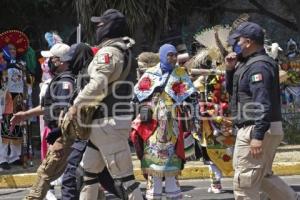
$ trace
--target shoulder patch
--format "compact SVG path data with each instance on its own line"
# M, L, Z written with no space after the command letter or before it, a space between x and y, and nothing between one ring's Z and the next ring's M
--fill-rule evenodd
M251 81L252 83L257 82L259 82L263 80L263 75L260 73L255 73L257 74L253 74L251 77Z
M71 88L71 83L70 83L66 81L65 80L62 84L62 89L66 90L70 90Z
M109 53L104 53L97 56L97 64L109 64L110 62L111 57Z

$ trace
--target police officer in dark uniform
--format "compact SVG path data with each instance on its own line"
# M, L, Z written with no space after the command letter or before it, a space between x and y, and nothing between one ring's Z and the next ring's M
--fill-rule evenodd
M29 193L24 199L36 199L43 200L50 187L50 182L51 182L61 176L65 169L67 162L67 158L71 150L71 145L73 142L63 144L59 129L59 119L62 115L62 111L67 109L69 106L70 99L73 93L74 83L74 77L69 68L69 61L73 58L70 54L70 48L67 44L59 43L53 46L49 51L42 51L41 53L43 57L50 57L49 67L54 76L48 87L40 106L37 107L24 112L19 112L15 114L11 120L11 126L13 127L20 122L33 116L44 115L45 124L52 130L47 138L47 141L50 145L49 149L45 158L37 171L37 179L35 183L32 187Z
M283 181L272 173L272 165L276 150L280 143L283 137L281 115L279 81L279 70L274 60L267 55L264 49L264 33L261 27L257 24L250 22L243 22L237 28L229 37L229 43L233 48L233 52L226 56L226 86L227 90L231 96L231 109L234 125L237 130L237 135L234 154L233 163L235 171L234 180L234 191L235 199L247 199L256 200L260 199L259 195L259 191L264 191L272 199L297 199L297 194Z

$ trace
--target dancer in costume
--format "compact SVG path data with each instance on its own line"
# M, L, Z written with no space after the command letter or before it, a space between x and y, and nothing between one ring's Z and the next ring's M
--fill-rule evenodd
M228 96L225 91L224 82L225 79L223 74L222 65L224 61L224 56L228 53L226 41L229 34L230 27L217 26L199 33L195 37L196 41L204 47L191 59L187 65L191 74L197 78L194 84L199 93L200 116L203 118L200 122L200 132L193 133L200 147L204 162L209 166L211 184L208 189L208 192L221 193L222 188L221 181L223 173L228 174L232 172L232 149L234 142L234 138L231 131L231 122L225 117L228 117Z
M185 159L184 151L182 121L178 120L183 113L183 102L189 98L196 90L193 86L191 81L184 69L175 66L177 61L177 52L174 45L166 44L160 47L159 53L160 63L146 71L138 82L134 89L135 96L134 101L140 104L139 114L132 124L133 129L131 136L135 144L138 156L141 161L141 167L143 172L148 175L146 197L148 199L162 199L162 178L165 177L165 191L168 199L182 199L182 193L177 178L183 168L183 163Z
M27 51L29 45L29 41L26 35L22 32L15 30L10 30L0 34L0 49L2 49L3 57L6 62L6 66L3 68L2 75L3 84L2 85L5 89L5 95L4 93L5 103L3 113L3 121L1 133L2 138L2 142L0 148L0 166L4 169L10 169L10 164L22 164L21 158L21 154L23 138L24 127L20 126L17 126L12 130L9 129L9 122L13 114L17 112L25 109L24 99L27 99L27 93L28 95L26 80L26 63L21 60L21 56Z

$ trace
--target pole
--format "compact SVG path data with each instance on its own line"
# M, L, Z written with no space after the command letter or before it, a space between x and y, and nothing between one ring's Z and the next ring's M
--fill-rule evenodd
M77 27L77 41L76 39L77 44L81 42L81 24L79 23Z

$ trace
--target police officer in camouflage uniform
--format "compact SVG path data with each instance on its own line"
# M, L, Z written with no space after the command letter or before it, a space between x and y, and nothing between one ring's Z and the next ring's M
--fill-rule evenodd
M68 158L68 163L62 178L62 184L61 195L63 200L79 200L79 195L80 189L82 185L82 172L81 167L78 167L82 158L84 152L86 148L88 141L76 138L72 147L72 151ZM88 76L84 77L86 73L88 66L93 58L94 54L90 46L84 43L79 43L71 46L71 49L74 49L73 57L70 63L72 69L72 73L76 76L76 90L73 95L72 100L76 97L77 93L88 81ZM106 167L99 175L98 179L102 187L113 194L118 195L114 188L114 182L109 173ZM104 191L99 187L98 199L105 196Z
M124 15L115 9L109 9L103 13L102 17L91 17L92 22L97 23L98 28L96 34L99 45L99 50L90 64L88 68L88 75L91 77L89 83L80 91L67 115L77 119L83 106L96 107L97 109L93 115L88 147L85 151L81 164L84 170L84 180L85 184L80 195L80 199L89 200L95 200L98 195L98 182L97 175L106 167L115 181L115 187L122 199L143 199L141 192L135 179L133 173L133 168L128 140L130 129L131 116L129 103L131 99L132 87L129 82L117 84L118 81L125 81L131 67L129 66L130 57L128 49L134 44L133 40L127 37L128 33L128 27Z
M229 42L233 47L234 51L226 56L226 86L228 91L231 96L231 110L237 132L233 162L235 173L233 183L235 200L260 200L259 192L262 190L273 200L280 200L284 199L293 200L297 200L297 194L281 179L272 173L272 165L276 150L280 143L283 137L279 83L279 72L278 67L272 58L267 55L264 49L264 34L262 28L257 24L250 22L245 22L240 24L234 32L229 36Z
M41 53L43 57L50 57L49 65L51 72L55 75L48 87L40 106L37 107L24 112L19 112L15 114L11 120L11 125L14 126L22 121L27 119L33 116L44 115L45 122L52 131L47 138L47 142L51 144L45 158L37 171L37 179L35 183L32 187L29 193L24 199L31 200L35 199L38 200L43 200L50 187L50 183L60 177L64 171L67 163L67 158L71 150L71 144L74 142L70 141L64 144L60 135L58 120L63 110L67 110L70 105L68 104L73 93L74 83L74 77L69 68L69 61L73 58L70 54L70 48L67 44L59 43L53 46L49 51L42 51Z

